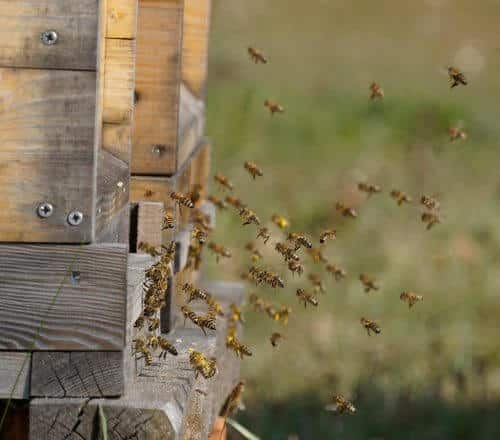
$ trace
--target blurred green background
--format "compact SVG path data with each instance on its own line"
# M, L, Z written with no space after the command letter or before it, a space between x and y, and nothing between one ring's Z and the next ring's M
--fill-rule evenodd
M244 340L255 354L243 362L243 377L247 380L246 411L238 413L237 419L262 439L288 439L292 433L303 439L500 439L500 222L500 163L498 109L500 78L499 1L431 0L419 1L299 0L214 0L208 88L208 132L214 143L213 171L221 171L235 182L236 192L267 224L274 211L290 218L291 230L306 232L316 241L323 227L336 227L339 239L325 247L329 260L346 268L349 276L338 284L305 254L306 273L300 278L291 278L271 245L258 244L264 256L262 264L286 276L287 288L275 292L249 285L249 289L276 303L292 305L293 315L286 328L247 308ZM210 269L220 278L234 279L251 264L243 245L256 237L254 226L242 227L235 211L218 212L216 239L234 250L234 258L217 266L211 258ZM423 194L436 195L441 202L443 223L426 232L417 204L400 207L387 195L395 187L417 198ZM321 273L328 287L317 309L299 307L294 289L308 285L307 273ZM352 399L359 410L355 416L339 417L323 409L334 392ZM463 69L470 85L450 90L445 68L451 64ZM382 290L366 295L357 278L362 271L379 279ZM358 208L357 220L339 218L333 206L338 199ZM356 189L357 181L380 184L385 192L368 199ZM255 160L263 169L266 176L253 182L242 167L244 160ZM254 65L245 53L249 44L261 49L269 58L268 65ZM362 315L378 321L383 334L369 337L358 322ZM398 297L402 290L412 290L425 296L411 311ZM267 97L283 104L287 113L270 117L262 104ZM385 91L384 101L369 101L369 84L377 80ZM465 141L449 142L448 127L459 125L468 133ZM269 334L280 330L286 338L276 350L270 346ZM275 241L282 234L269 223ZM222 195L212 184L212 194ZM232 431L229 438L242 438Z

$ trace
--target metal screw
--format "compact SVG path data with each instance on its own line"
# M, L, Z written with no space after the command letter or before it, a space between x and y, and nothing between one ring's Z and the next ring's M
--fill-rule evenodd
M53 45L57 43L59 37L57 32L54 30L49 30L42 32L41 37L43 44L48 45Z
M71 282L76 285L80 283L81 275L82 274L78 271L72 271L71 276Z
M154 145L152 149L152 153L157 156L162 156L166 149L166 146L164 145Z
M37 214L42 218L46 218L50 217L53 213L54 210L53 205L47 202L42 202L44 203L39 204L37 208Z
M70 212L67 218L68 223L73 226L77 226L81 224L83 220L83 214L79 211L74 211Z

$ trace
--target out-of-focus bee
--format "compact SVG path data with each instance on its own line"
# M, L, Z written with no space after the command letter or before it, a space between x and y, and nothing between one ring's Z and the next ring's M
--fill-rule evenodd
M461 129L457 127L451 127L448 129L449 137L450 141L463 140L467 139L467 134Z
M244 168L248 171L253 178L254 179L256 179L257 176L261 177L263 176L263 172L256 164L252 162L246 161L244 164Z
M189 191L188 197L191 199L195 206L200 202L202 198L202 194L203 186L198 183L194 183L192 187L190 193Z
M264 282L274 288L279 287L284 289L284 282L277 274L252 266L249 271L249 274L252 280L258 285Z
M280 321L283 325L287 325L288 323L289 318L292 312L292 307L282 306L275 312L273 319L276 321Z
M308 278L311 282L313 286L316 293L318 292L325 293L326 289L324 283L318 274L314 273L309 273Z
M274 115L274 113L284 113L284 109L283 106L282 106L276 102L271 100L265 100L264 105L269 111L271 115Z
M253 307L254 311L262 312L265 311L266 306L266 302L256 294L254 293L249 296L249 302Z
M202 353L189 348L190 355L189 359L191 364L196 372L196 379L200 373L205 379L213 377L217 372L216 358L207 359Z
M299 302L303 302L305 308L306 308L308 303L316 307L317 306L319 305L319 302L316 297L312 294L308 292L307 292L303 289L299 288L296 292L297 297L299 298Z
M297 262L300 260L294 249L281 242L277 242L275 246L275 250L282 255L286 262L287 261L293 261Z
M278 332L273 332L270 337L270 341L273 347L276 347L278 344L279 340L283 338L283 336Z
M218 173L214 175L214 179L217 184L218 184L223 188L227 189L231 191L234 189L234 185L231 183L227 177L220 173Z
M360 191L368 194L368 196L381 192L381 187L377 185L371 184L369 184L365 182L359 182L357 186Z
M465 86L466 84L467 86L467 81L463 73L458 69L454 67L450 66L449 68L448 66L448 73L451 85L450 88L453 88L461 84Z
M142 313L135 321L134 324L134 328L136 328L140 330L142 329L145 323L145 317Z
M198 241L199 244L203 244L205 243L207 238L207 234L202 230L199 228L195 226L193 229L192 234L192 238Z
M220 257L226 258L230 258L233 256L232 255L231 251L226 248L222 245L214 242L210 242L208 243L208 247L216 256L216 262L219 262Z
M206 300L207 306L208 304L209 312L210 314L215 315L224 316L223 310L221 305L212 295L208 294Z
M429 230L436 224L442 223L441 222L441 220L439 216L433 213L429 212L426 212L422 213L421 218L422 222L427 224L426 229Z
M215 207L221 210L223 210L227 208L227 206L225 202L223 200L212 195L207 196L207 200L211 202Z
M168 212L166 212L163 219L162 226L162 230L169 229L173 229L175 226L174 217L172 213Z
M202 229L206 232L208 232L212 230L213 229L210 224L211 222L210 216L199 209L195 208L191 211L191 215L190 219L192 223Z
M267 243L271 237L271 235L269 229L266 227L262 227L264 228L260 228L257 235L257 239L259 238L263 238L264 244L268 244Z
M236 355L243 359L243 355L252 356L251 350L245 345L240 342L237 337L236 326L233 324L228 327L226 338L226 347L234 351Z
M245 207L240 210L239 215L240 217L243 221L242 225L244 226L253 223L258 226L260 226L260 220L256 213L250 209Z
M375 99L380 98L381 100L384 96L384 92L380 85L378 83L374 82L372 82L370 86L371 96L370 94L370 99Z
M379 286L377 282L376 281L365 274L360 274L359 279L363 285L364 287L364 291L367 293L371 291L372 290L379 290Z
M307 250L308 253L311 257L315 263L321 263L319 262L326 263L328 261L319 248L312 248Z
M288 262L288 267L289 269L292 273L293 274L297 273L300 277L301 276L304 270L304 269L303 265L299 262L291 260L291 261Z
M174 345L168 340L162 336L158 337L158 343L159 347L161 350L159 357L160 358L164 357L162 358L166 359L167 354L169 353L177 357L178 353L178 352Z
M346 205L341 202L337 202L335 206L336 210L343 216L346 217L356 218L357 217L357 213L355 209L351 207L347 207Z
M220 416L226 418L231 416L239 409L245 409L242 400L242 395L245 389L245 381L240 381L231 392L224 404L221 411Z
M163 257L165 258L165 261L172 261L175 255L176 249L176 242L172 240L166 245L162 245L162 248L164 251Z
M148 331L153 332L160 328L160 319L158 318L150 318L149 321Z
M392 190L390 194L392 198L396 201L399 206L403 204L404 203L410 203L412 202L412 198L405 193L401 191L397 190Z
M300 249L301 246L305 248L310 249L312 248L312 244L310 240L303 234L299 233L289 233L286 240L294 244L294 249L296 250Z
M225 202L230 205L239 210L240 210L246 207L246 205L238 198L233 196L227 195L225 198Z
M369 336L371 335L370 331L372 331L377 334L381 334L381 328L373 321L362 317L360 321L363 327L366 329Z
M339 267L338 267L334 264L327 264L325 267L326 270L333 275L336 281L339 281L344 278L347 274L345 270Z
M181 312L183 313L184 317L184 326L185 324L187 319L189 319L196 325L198 325L199 317L189 306L185 305L181 307Z
M406 291L401 293L400 298L402 301L406 301L408 304L409 308L413 307L413 305L420 301L423 301L423 296L410 291Z
M340 395L333 395L333 402L331 405L327 405L326 409L330 411L334 411L340 414L348 413L349 414L355 414L356 410L355 406L349 401Z
M321 244L323 244L328 240L334 240L337 238L337 234L336 230L332 229L327 229L321 233L320 238L319 240Z
M152 190L148 189L144 192L144 196L147 198L153 197L154 193Z
M257 49L252 47L248 47L248 53L252 61L254 61L256 64L261 63L265 64L268 62L267 58L263 55L261 51Z
M150 351L147 347L146 341L145 340L141 338L137 338L137 339L132 340L133 344L133 353L131 354L140 354L140 356L136 359L140 359L144 358L146 365L150 366L153 362L153 357Z
M251 254L252 262L256 263L258 261L263 257L262 254L257 248L254 242L249 242L245 245L245 249L249 251Z
M181 287L182 291L189 295L188 301L187 302L189 303L195 300L199 299L207 302L208 294L205 290L203 290L195 287L193 284L186 282Z
M181 207L194 208L194 204L192 200L188 196L183 194L179 192L171 192L170 196L172 200L173 200Z
M196 245L190 244L188 248L188 254L185 269L190 269L199 270L201 266L203 246L201 245Z
M290 225L289 221L284 217L280 215L276 214L273 214L271 218L272 222L281 229L287 229Z
M148 243L144 242L140 242L138 245L138 249L143 252L148 254L153 257L157 257L161 255L161 252L157 250L154 246Z
M423 195L420 200L420 203L430 210L437 210L441 207L439 201L434 198L429 196Z
M241 309L233 303L231 304L230 305L230 312L231 312L230 316L230 320L235 323L240 321L243 325L245 322Z

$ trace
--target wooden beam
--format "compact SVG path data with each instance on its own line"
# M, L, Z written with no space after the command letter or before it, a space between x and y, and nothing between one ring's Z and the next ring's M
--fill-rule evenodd
M138 209L137 238L137 243L143 242L151 244L155 247L159 247L163 244L162 237L162 223L164 215L164 210L163 203L153 202L138 202Z
M29 399L29 383L31 367L31 352L0 352L0 399L7 399L11 398L16 399Z
M125 300L127 246L118 244L99 244L83 246L45 245L0 245L0 350L119 350L123 347L125 318L124 314Z
M137 21L137 0L107 0L107 25L106 38L131 39L135 39L136 35Z

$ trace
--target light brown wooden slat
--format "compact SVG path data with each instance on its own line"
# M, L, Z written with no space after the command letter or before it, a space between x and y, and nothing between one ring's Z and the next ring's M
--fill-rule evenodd
M0 38L2 42L0 46L0 66L9 67L21 67L82 70L96 70L98 0L0 0ZM57 31L59 37L55 45L44 45L41 38L42 31L53 30Z
M29 385L31 365L31 353L27 352L0 352L0 399L7 399L11 397L14 399L29 399ZM17 379L17 384L14 390L14 387Z
M115 157L128 164L130 163L131 145L132 128L130 124L110 124L104 123L102 129L102 149L107 151L115 156Z
M92 226L94 214L93 194L95 183L94 158L94 127L96 91L96 72L86 72L43 70L24 70L2 68L0 72L0 189L2 193L0 204L0 241L49 242L89 242L93 236ZM42 219L37 216L37 206L43 202L50 202L55 208L51 217ZM68 226L67 216L73 209L83 213L83 222L78 226Z
M130 201L135 202L146 201L159 202L163 203L166 209L173 210L174 205L170 196L171 192L176 190L175 178L159 177L131 176L130 195Z
M124 341L126 268L127 246L117 244L99 244L79 246L49 245L0 245L0 350L121 350ZM55 297L61 285L60 293Z
M134 39L136 35L137 15L137 6L138 0L107 0L107 24L106 37L111 38Z
M138 205L137 239L137 243L145 242L157 248L162 245L162 222L164 214L164 207L163 203L153 202L139 202ZM138 248L138 253L142 252Z

